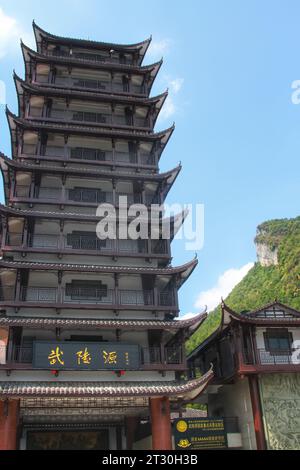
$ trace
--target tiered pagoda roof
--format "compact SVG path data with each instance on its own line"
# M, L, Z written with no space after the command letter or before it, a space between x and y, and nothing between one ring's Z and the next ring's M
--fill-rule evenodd
M152 38L135 44L124 45L54 36L33 23L37 52L21 43L25 66L25 80L13 74L18 98L18 116L6 110L11 137L12 159L0 153L0 165L4 181L6 205L0 205L2 237L0 267L3 282L8 280L1 290L0 328L34 330L37 338L39 330L56 330L56 339L62 330L93 333L113 331L118 342L120 333L129 330L148 333L149 339L137 341L140 350L149 350L149 363L141 361L141 371L173 373L162 380L133 380L116 380L112 382L67 380L55 381L14 380L0 381L0 399L8 397L110 397L169 397L180 401L191 400L203 391L213 376L212 370L196 380L178 380L187 369L183 342L206 319L206 311L191 318L174 320L179 312L177 291L192 273L198 262L197 257L180 266L171 266L170 242L187 216L186 211L170 218L171 238L165 247L158 243L154 248L150 239L145 252L140 245L136 251L125 250L126 261L119 257L119 252L104 251L102 246L94 248L78 247L68 242L68 237L81 233L94 235L91 226L68 222L97 222L97 215L82 211L83 205L98 204L98 198L79 201L66 191L85 190L102 191L101 197L112 190L114 205L118 194L141 195L143 201L154 200L161 205L181 170L181 165L159 174L158 161L174 130L174 125L159 132L153 131L156 120L168 95L167 91L150 98L150 90L163 61L148 65L141 65ZM0 370L33 370L32 363L15 364L11 352L6 363L0 366ZM34 235L59 238L59 245L34 246ZM82 148L106 154L103 158L71 154ZM52 200L42 195L41 189L58 190ZM116 164L117 151L123 155L122 172ZM177 356L167 362L167 348L173 348ZM42 233L45 221L51 222L51 233ZM95 295L86 294L90 283L98 289ZM159 349L159 358L151 359L152 349ZM84 263L78 262L80 253L87 256ZM47 183L49 176L53 178L48 189ZM113 293L111 297L105 295L105 290ZM87 182L87 187L81 188L81 182ZM89 86L95 79L94 90ZM122 292L128 296L121 299Z

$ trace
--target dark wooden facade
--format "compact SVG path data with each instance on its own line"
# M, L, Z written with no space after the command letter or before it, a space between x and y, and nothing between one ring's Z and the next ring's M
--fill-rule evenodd
M222 307L222 313L220 325L214 333L210 336L189 355L188 361L192 376L194 368L199 368L203 373L210 369L213 363L215 375L214 382L229 381L238 375L281 372L291 372L300 371L300 365L293 361L293 353L298 350L293 345L295 339L291 333L290 328L300 328L300 312L277 301L251 312L239 314L231 309L223 302ZM258 333L261 329L263 344L258 344ZM276 337L283 339L280 344L272 346Z

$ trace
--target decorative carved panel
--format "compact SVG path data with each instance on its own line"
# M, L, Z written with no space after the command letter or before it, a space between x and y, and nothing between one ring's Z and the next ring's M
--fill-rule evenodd
M300 373L288 373L286 374L266 374L260 377L260 387L265 426L268 448L274 450L300 450Z

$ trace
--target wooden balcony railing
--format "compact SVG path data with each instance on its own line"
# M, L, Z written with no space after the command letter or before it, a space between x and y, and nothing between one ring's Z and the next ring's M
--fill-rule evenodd
M109 254L113 255L117 254L124 255L144 254L148 256L157 255L169 255L169 246L166 240L158 240L156 245L151 244L149 249L148 240L120 240L114 240L110 239L104 240L100 240L97 236L70 234L66 235L56 234L30 234L27 241L23 239L22 233L9 233L6 238L6 245L17 248L60 250L62 252L71 250L75 255L77 251L84 252L92 251L101 254Z
M177 347L157 347L141 348L141 369L151 370L168 368L172 370L172 366L175 369L185 369L185 362L182 345L178 345ZM0 346L0 368L25 369L32 369L33 353L33 346L12 346L11 351L5 346Z
M80 61L96 63L95 62L105 63L120 64L133 65L133 60L125 57L121 59L120 57L114 57L110 55L109 56L97 53L81 52L73 52L72 55L69 51L59 50L45 50L44 53L45 55L66 58L70 60L73 59Z
M29 113L28 117L32 119L53 120L66 122L83 123L94 125L100 125L134 127L149 129L152 127L151 120L147 118L140 117L133 115L101 113L98 113L90 111L81 111L62 109L57 109L53 108L46 116L43 116L42 108L31 107Z
M152 167L156 168L156 160L155 153L131 152L124 152L113 150L103 150L95 148L81 147L66 147L50 145L43 150L43 154L39 154L35 145L24 144L21 155L24 158L28 157L34 159L38 158L42 160L58 158L78 163L81 161L93 164L93 162L101 162L107 164L113 163L116 164L132 165L139 166ZM40 161L41 166L44 161Z
M24 199L32 199L37 201L44 200L56 201L60 204L66 202L94 204L109 203L114 205L114 196L116 200L116 204L120 203L119 198L122 197L127 197L127 205L142 203L143 201L142 193L120 193L116 192L115 197L113 192L99 190L97 189L80 188L68 189L63 190L62 188L54 187L45 187L35 188L35 190L32 194L29 186L17 185L15 190L14 197ZM148 205L153 204L159 204L160 197L156 194L146 194L144 203Z
M183 361L183 355L182 346L175 347L165 347L161 348L157 347L146 348L142 348L142 364L159 364L163 363L170 364L181 364Z
M54 82L50 82L52 86L64 88L70 88L102 93L121 93L119 94L127 93L139 95L147 95L149 90L146 85L142 85L136 84L131 81L122 83L122 80L116 81L98 80L78 78L74 77L64 77L56 76ZM41 85L49 85L49 77L46 75L37 74L36 82Z
M53 304L82 304L86 305L90 304L97 305L101 304L111 306L128 306L128 308L138 306L165 307L176 308L176 294L174 290L159 292L152 290L101 289L88 286L84 287L68 286L60 288L53 286L54 287L31 286L27 287L21 286L19 297L17 296L15 286L0 286L0 302L22 302L42 304L41 303Z

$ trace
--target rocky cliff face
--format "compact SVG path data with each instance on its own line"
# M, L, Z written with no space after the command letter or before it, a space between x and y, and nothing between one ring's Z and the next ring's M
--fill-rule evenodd
M232 291L225 300L228 305L237 312L250 311L272 302L276 298L282 302L300 311L300 284L299 280L300 266L300 216L292 219L275 219L263 223L258 226L255 241L257 252L258 261L242 280ZM189 352L203 342L220 324L221 313L219 307L210 313L205 321L189 340L186 346Z
M278 263L278 248L276 247L271 247L266 244L262 243L256 243L256 251L258 263L259 262L262 266L266 267L279 264Z
M281 237L278 238L273 236L269 226L266 222L265 224L258 225L255 239L256 253L258 262L264 267L278 265L278 246L281 240Z

